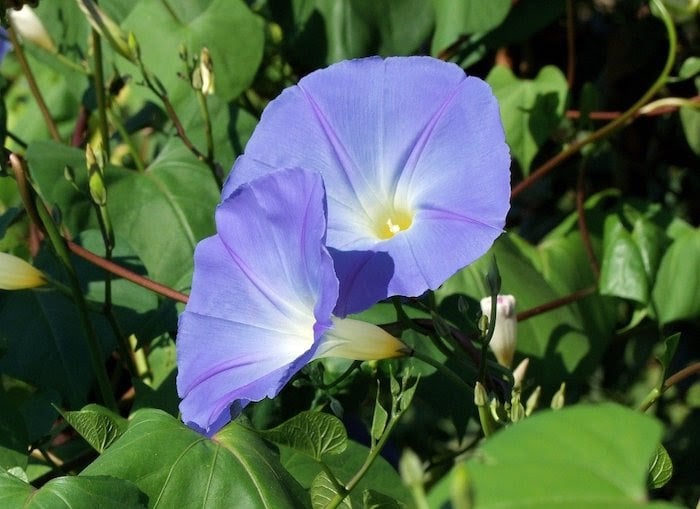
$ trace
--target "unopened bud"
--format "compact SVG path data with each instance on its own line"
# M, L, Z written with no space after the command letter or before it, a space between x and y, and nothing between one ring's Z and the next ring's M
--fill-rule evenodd
M511 295L498 295L496 306L496 321L492 338L489 345L495 355L498 362L503 366L509 368L511 367L517 343L517 319L515 310L516 306L516 299ZM491 311L491 297L486 297L479 302L484 316L488 316Z
M530 416L538 406L541 392L541 386L537 386L530 396L528 398L526 403L525 412L525 416Z
M474 402L476 406L482 407L488 405L488 395L486 390L482 384L477 381L475 385L474 392Z
M214 83L214 72L213 61L210 55L208 48L204 47L201 51L199 65L199 69L201 77L201 90L204 95L209 95L213 94L215 90Z
M0 289L5 290L12 290L27 289L45 285L48 281L44 273L40 271L23 259L7 253L0 252Z
M518 388L522 386L522 383L525 377L529 363L529 358L524 358L513 371L514 387Z
M551 401L550 408L557 410L563 408L565 404L565 389L566 385L563 381L558 391L554 395Z
M133 62L137 61L137 54L133 52L130 43L130 37L110 18L95 4L93 0L77 0L78 5L85 15L93 29L109 42L111 47L125 58Z
M24 41L28 41L53 53L57 53L57 49L51 37L46 30L43 24L32 8L25 4L19 11L15 10L8 11L8 15L16 31Z

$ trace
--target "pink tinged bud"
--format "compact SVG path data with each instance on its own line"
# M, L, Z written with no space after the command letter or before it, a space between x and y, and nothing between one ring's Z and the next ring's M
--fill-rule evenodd
M5 253L0 253L0 289L5 290L12 290L27 289L45 285L48 281L44 274L26 261L18 257Z
M517 330L516 301L513 295L498 295L497 298L495 328L494 333L489 345L494 353L497 360L502 366L509 368L511 367L517 343ZM489 316L491 311L491 297L486 297L480 301L481 310L485 316Z

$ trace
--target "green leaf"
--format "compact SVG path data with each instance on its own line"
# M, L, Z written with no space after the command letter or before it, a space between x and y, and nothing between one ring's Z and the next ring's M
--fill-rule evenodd
M91 509L97 507L101 509L135 509L148 507L146 496L131 482L106 476L99 476L61 477L51 480L38 490L10 474L0 471L0 507L21 507L25 509L43 509L47 508L58 509Z
M673 465L671 459L663 445L659 444L653 459L649 468L648 486L653 489L657 489L664 486L671 478L673 474Z
M380 456L374 462L367 473L350 494L350 498L354 507L362 507L362 492L371 489L408 505L411 503L411 495L394 468L385 459ZM353 477L363 464L369 453L369 449L353 441L349 441L346 450L338 455L328 455L323 461L342 483L346 483ZM304 488L310 488L314 479L318 476L322 469L319 463L308 456L285 446L280 446L281 461L284 466Z
M133 172L107 188L110 195L108 206L117 238L125 239L138 255L148 270L149 275L155 280L180 290L186 290L175 286L184 276L192 271L194 247L199 240L214 233L214 210L219 198L219 192L211 174L183 145L162 152L143 174ZM153 242L153 232L162 232L166 235L168 248L164 250L162 242Z
M123 434L127 427L127 420L110 410L99 405L93 404L89 404L79 411L72 411L60 412L64 418L97 452L102 453L116 440Z
M691 78L700 73L700 57L692 56L685 59L679 70L679 78L686 79Z
M338 494L335 486L326 472L322 471L313 480L310 488L311 504L313 509L325 509ZM345 497L339 505L338 507L349 509L353 508L349 497Z
M652 295L659 321L663 325L674 321L694 319L700 316L700 301L697 297L697 283L700 279L700 229L693 229L679 237L669 248L664 255L661 261Z
M646 503L645 482L650 461L654 454L661 434L661 426L650 418L618 405L604 404L600 405L579 405L556 411L544 411L499 432L484 442L477 453L466 463L471 481L475 508L523 509L536 507L540 509L630 509L642 507L665 508L679 507L672 504L657 502ZM448 475L429 494L430 507L446 507L453 475ZM503 482L509 478L518 482Z
M681 333L677 333L667 337L664 341L664 348L661 356L656 358L662 366L662 372L659 384L663 384L667 371L676 352Z
M366 490L363 494L363 509L401 509L406 507L406 505L388 496L373 490Z
M377 54L385 56L394 55L407 55L416 51L429 36L433 23L433 11L431 3L424 0L352 0L340 2L330 2L323 0L293 0L289 2L271 2L269 6L276 22L280 24L289 41L293 60L301 63L304 68L311 69L342 60Z
M696 107L686 106L682 106L680 109L680 117L686 140L690 148L696 155L700 156L700 138L697 134L700 130L700 109Z
M605 222L604 253L601 262L600 286L600 294L619 297L634 300L643 304L647 304L649 297L649 286L643 258L637 245L618 217L611 215Z
M82 472L80 476L109 475L132 481L149 497L151 504L166 507L215 507L223 501L235 501L237 507L305 507L305 496L298 485L281 466L278 459L255 433L238 422L234 422L221 430L212 441L188 428L166 413L151 408L134 412L126 432L98 458Z
M557 67L549 65L541 69L534 80L518 79L509 68L501 66L494 67L487 77L487 81L491 85L500 105L500 109L506 134L506 140L514 157L519 163L525 176L529 174L531 164L539 149L549 137L563 118L567 94L567 84L565 76Z
M28 461L29 439L25 422L21 414L8 400L4 393L4 388L0 392L0 429L0 469L8 469L14 467L26 468Z
M634 222L631 236L637 247L640 254L649 285L653 285L662 255L668 243L666 236L661 228L645 217L639 217Z
M105 170L108 199L107 206L112 220L118 246L121 238L136 253L147 269L151 278L180 290L187 289L175 286L192 272L194 246L198 241L214 232L214 209L219 200L219 192L210 171L190 153L179 141L175 139L178 143L167 144L144 173L140 173L109 165ZM79 232L89 228L98 228L91 203L84 193L79 192L63 178L63 169L67 164L76 168L76 184L80 190L87 190L87 174L80 169L85 167L84 154L79 150L48 141L30 144L27 154L32 176L39 185L42 194L48 202L57 204L63 213L63 219L70 231ZM163 249L161 242L153 242L153 232L163 232L167 239L168 249Z
M45 292L22 291L13 293L6 292L0 295L0 321L3 325L3 335L8 339L8 351L0 360L0 371L42 389L55 389L67 404L74 407L82 407L85 403L94 376L85 337L74 305L64 296L51 291ZM100 335L103 341L102 350L105 355L113 349L113 335Z
M336 455L343 452L347 446L347 433L342 423L337 417L323 412L307 411L298 414L273 429L258 432L262 437L277 444L289 447L318 461L326 454Z
M433 0L433 5L435 12L435 29L431 45L431 52L435 55L453 43L462 35L488 31L499 25L506 17L511 7L511 0L467 0L456 2L452 0Z
M178 54L178 49L182 44L187 48L189 55L198 55L203 47L208 47L214 64L215 93L227 101L234 99L252 83L263 56L264 33L262 20L250 10L242 0L214 0L209 2L170 2L171 9L167 9L164 2L138 2L121 25L124 30L133 32L138 40L146 67L161 80L175 103L192 92L189 82L178 77L177 72L184 69ZM125 62L119 61L130 68L132 75L139 76L138 71Z
M386 427L388 420L388 413L381 404L380 397L380 391L378 386L371 429L371 435L374 441L378 441L381 437Z

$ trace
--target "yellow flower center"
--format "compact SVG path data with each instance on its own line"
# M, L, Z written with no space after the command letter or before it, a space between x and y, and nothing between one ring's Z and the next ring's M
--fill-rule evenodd
M412 214L404 210L391 210L389 213L381 214L375 226L375 231L378 238L385 240L389 239L398 233L406 230L411 227L413 218Z

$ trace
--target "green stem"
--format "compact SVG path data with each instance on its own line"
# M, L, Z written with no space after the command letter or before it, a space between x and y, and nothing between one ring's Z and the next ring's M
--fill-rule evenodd
M497 309L497 304L498 294L491 294L491 306L487 334L482 340L481 349L481 353L478 374L478 381L485 385L486 381L486 372L488 349L489 344L494 334Z
M172 18L174 21L181 25L183 25L181 21L177 16L175 12L168 2L166 1L168 0L161 0L161 3Z
M110 157L109 134L109 128L107 118L107 104L105 90L101 38L99 33L94 28L91 33L92 35L94 59L94 84L98 113L98 118L100 134L102 139L102 148L108 161Z
M123 123L116 112L110 110L109 115L110 120L119 134L123 142L126 143L127 147L136 167L139 172L144 172L146 168L145 164L133 140L127 131Z
M57 127L53 119L41 92L38 87L36 80L25 56L23 48L18 39L13 26L10 26L7 31L15 51L16 56L24 74L31 92L41 112L48 130L52 138L56 141L61 141L60 135Z
M214 153L214 146L211 119L206 96L201 90L197 90L196 93L200 109L204 122L204 128L207 150L205 161L210 169L219 189L223 187L222 177L219 173L215 160Z
M418 351L414 350L411 356L433 367L446 377L457 385L467 390L468 392L473 393L473 388L470 386L453 371L431 357Z
M81 324L85 333L93 369L97 382L102 401L108 408L117 411L117 404L109 382L108 375L104 363L104 359L97 335L90 320L87 303L82 291L78 277L69 255L65 242L43 202L37 197L35 201L36 209L42 224L53 247L55 252L67 273L74 300L77 306Z
M375 445L371 450L360 469L356 473L350 481L341 489L325 508L327 509L336 509L362 479L368 471L381 452L391 434L392 430L398 422L402 413L393 415L390 420L382 435Z
M643 96L621 115L609 123L582 139L573 143L565 150L561 152L534 171L525 179L512 188L511 198L515 198L526 189L563 162L580 151L584 146L602 139L610 135L622 127L635 116L640 109L645 106L666 82L671 71L675 58L677 42L677 37L672 18L660 0L650 0L653 5L657 8L667 31L669 42L669 48L665 65L660 75Z
M700 373L700 362L696 362L672 375L666 380L660 388L654 388L641 403L639 407L640 411L644 412L650 408L663 394L667 390L674 385L687 378L690 376Z

